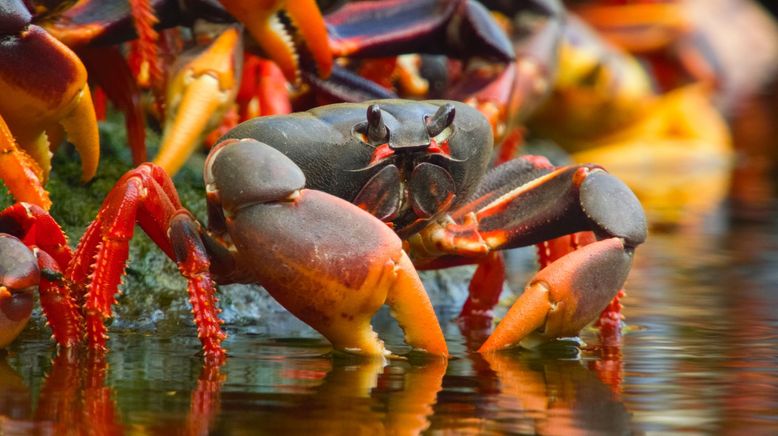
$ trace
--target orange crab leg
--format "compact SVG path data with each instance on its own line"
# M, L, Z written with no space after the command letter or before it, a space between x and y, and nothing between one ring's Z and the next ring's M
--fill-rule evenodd
M8 188L13 197L20 201L24 201L38 205L46 209L50 209L51 203L48 192L43 187L43 178L42 171L36 162L26 153L18 148L12 135L2 116L0 116L0 166L3 170L0 174L0 179Z
M690 24L684 14L684 7L676 2L666 3L636 4L629 4L614 6L585 6L573 9L576 13L598 30L607 40L631 52L643 52L656 50L665 47L671 43L681 34L689 29Z
M299 56L292 44L292 38L283 27L278 15L282 11L300 35L316 64L318 74L322 77L328 77L332 68L332 58L329 47L329 41L325 24L315 0L220 0L221 4L237 19L243 23L250 34L260 47L281 69L288 81L295 82L299 80Z
M205 51L186 64L172 79L168 87L168 122L165 128L159 153L154 162L164 169L168 174L173 175L181 168L188 158L201 143L202 138L220 121L221 117L233 102L240 82L239 75L240 71L239 58L241 52L240 33L237 28L232 27L223 32Z

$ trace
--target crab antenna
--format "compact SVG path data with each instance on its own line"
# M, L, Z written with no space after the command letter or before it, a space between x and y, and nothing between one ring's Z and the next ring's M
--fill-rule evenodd
M367 136L370 141L375 143L384 142L388 132L386 127L383 121L380 108L378 104L373 104L367 107Z
M434 115L425 117L425 122L427 131L430 137L434 137L438 135L453 122L455 115L455 108L451 103L446 103L438 109Z

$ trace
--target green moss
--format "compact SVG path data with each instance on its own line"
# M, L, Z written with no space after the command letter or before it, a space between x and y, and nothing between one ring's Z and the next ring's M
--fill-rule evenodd
M50 193L53 203L50 213L60 224L68 236L73 249L90 222L94 219L105 197L122 175L133 167L127 142L123 119L119 114L111 114L108 120L100 124L101 158L96 178L85 184L80 183L81 165L78 155L70 145L64 145L54 155L50 179L46 187ZM136 233L130 244L130 257L115 310L117 323L141 326L148 324L190 322L186 291L186 282L180 277L175 264L137 227ZM201 172L203 156L198 156L174 178L183 205L199 218L205 218L204 189L202 185ZM0 204L4 207L14 202L6 188L0 184ZM158 144L158 135L149 130L148 144ZM156 153L155 147L149 147L149 157Z

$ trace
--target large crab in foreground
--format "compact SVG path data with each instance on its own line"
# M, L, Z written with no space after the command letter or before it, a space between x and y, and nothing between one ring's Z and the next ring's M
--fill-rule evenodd
M213 283L256 282L264 286L284 307L324 335L337 349L364 354L387 353L369 325L373 313L386 302L403 328L409 345L435 355L448 355L444 337L414 266L435 267L467 263L460 258L478 259L496 250L529 245L582 230L595 231L599 240L557 260L538 273L480 351L491 351L516 345L522 341L573 335L595 318L621 288L630 268L633 252L646 236L646 221L640 204L625 185L594 164L553 168L544 158L520 157L487 172L493 145L490 125L478 111L461 102L384 100L355 104L336 104L290 115L256 118L234 128L212 150L204 166L209 222L206 230L183 208L169 178L160 168L148 163L128 172L111 191L62 274L48 267L42 277L53 282L65 300L78 302L81 309L48 317L59 343L67 345L79 342L84 332L91 346L103 347L106 337L105 327L128 254L128 246L136 221L176 264L189 282L190 299L204 350L207 357L222 357L222 334ZM0 230L29 218L18 211Z

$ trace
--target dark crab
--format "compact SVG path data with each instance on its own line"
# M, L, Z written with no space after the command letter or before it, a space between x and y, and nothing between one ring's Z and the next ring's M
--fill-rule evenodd
M126 173L106 199L95 221L87 230L65 272L63 283L83 295L86 336L91 345L102 347L105 341L104 319L109 317L136 221L177 264L189 283L190 298L206 356L223 356L214 282L259 282L287 309L323 334L339 349L364 354L386 353L370 326L371 315L386 302L403 328L409 345L436 355L447 355L445 340L415 268L462 263L461 256L474 261L496 250L528 245L582 230L595 231L599 240L563 257L540 271L482 348L482 352L516 345L528 336L544 338L572 335L594 319L620 289L630 269L634 248L645 239L646 223L641 206L625 185L594 164L554 168L543 158L523 157L487 171L492 149L491 126L477 110L460 102L384 100L355 104L337 104L285 116L262 117L243 123L228 133L210 153L204 168L210 226L204 230L181 205L169 177L151 163Z

